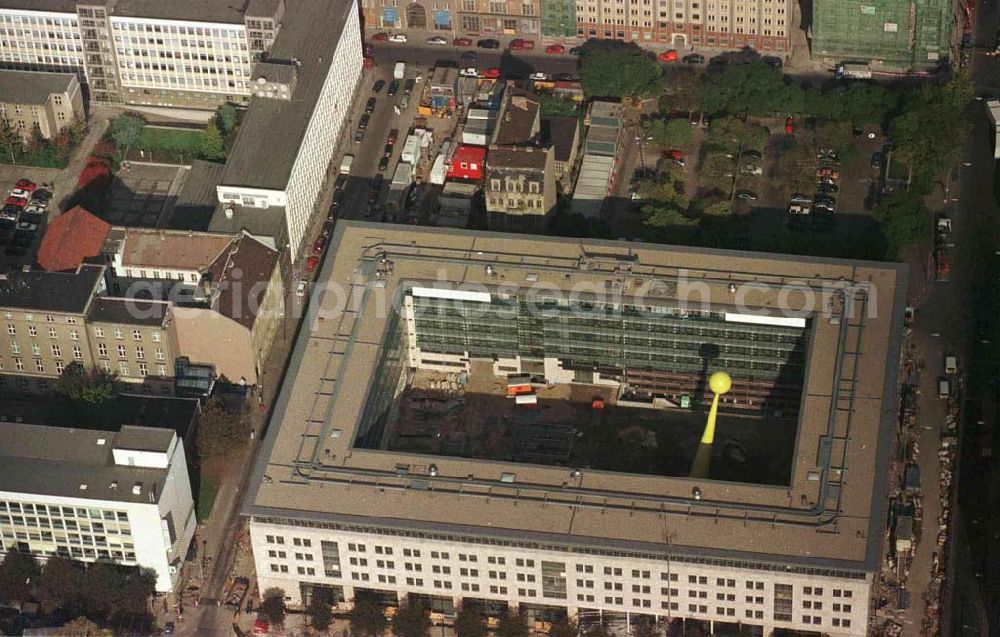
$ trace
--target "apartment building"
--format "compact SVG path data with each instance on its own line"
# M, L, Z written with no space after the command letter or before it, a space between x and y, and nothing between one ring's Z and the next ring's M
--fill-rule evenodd
M712 633L866 636L887 511L886 471L891 453L907 275L906 266L616 242L338 222L320 284L349 281L343 301L351 320L329 315L305 323L244 503L260 588L282 587L292 605L305 604L317 588L346 605L365 598L387 606L420 601L446 616L465 606L494 617L511 608L542 624L569 616L589 624L603 620L618 635L638 621L655 620ZM704 474L690 476L704 418L682 407L681 394L693 401L711 400L696 390L707 374L699 346L714 350L708 371L726 369L735 383L722 402L717 444L724 444ZM778 409L766 386L791 389L801 403ZM646 387L675 405L633 407ZM511 388L533 380L527 400L511 400ZM696 281L696 299L684 304L685 281ZM316 347L316 342L344 342L343 348ZM690 422L690 434L678 434L680 422ZM388 312L382 299L400 299ZM747 308L733 308L735 293Z
M3 0L0 4L0 68L64 71L75 72L88 88L91 99L98 102L175 107L210 108L224 101L245 101L249 98L251 68L275 39L284 14L284 0L246 0L238 4L220 0L157 2L146 0Z
M217 188L219 206L229 228L239 230L259 223L262 217L280 221L283 230L272 235L287 240L291 263L295 262L302 251L306 230L313 213L341 132L348 118L362 69L361 28L357 1L303 0L285 14L282 30L276 36L266 64L257 65L253 81L262 88L256 89Z
M156 591L169 593L176 586L183 560L197 525L183 442L173 430L126 426L112 432L5 422L0 427L0 511L0 554L15 550L30 553L44 560L53 555L85 561L104 561L150 568L157 572Z
M749 47L764 52L781 52L790 51L792 4L789 0L578 0L576 4L577 38L615 39L635 42L645 46L681 49L692 47L727 48Z
M116 380L127 383L142 383L144 391L168 394L173 392L174 361L181 353L168 328L173 321L171 304L164 301L149 301L130 298L97 297L91 302L86 321L86 328L92 356L92 365L116 376Z
M457 27L455 16L455 0L439 0L419 2L412 2L405 0L364 0L361 5L366 17L366 26L390 29L426 29L453 33Z
M486 36L515 36L530 38L541 35L541 27L542 13L540 0L455 0L458 19L458 31L463 34Z
M43 139L52 139L65 127L85 119L82 91L76 75L64 73L0 70L0 120L6 121L10 127L18 131L25 139L29 139L35 130Z

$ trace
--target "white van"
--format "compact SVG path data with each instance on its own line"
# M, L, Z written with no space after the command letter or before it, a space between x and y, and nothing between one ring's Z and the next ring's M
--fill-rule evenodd
M354 155L348 154L343 157L340 167L339 172L344 175L349 175L351 171L352 163L353 165Z
M401 80L405 79L406 64L402 61L398 61L395 65L393 75L394 79Z
M947 379L942 377L938 379L938 394L939 398L944 399L950 398L951 392L950 381Z
M957 373L957 357L954 355L946 354L944 358L944 369L946 374L952 375Z

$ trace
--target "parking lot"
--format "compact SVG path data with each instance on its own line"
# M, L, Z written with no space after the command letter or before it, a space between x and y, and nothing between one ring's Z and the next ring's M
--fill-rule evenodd
M2 249L0 264L5 271L34 263L41 237L44 233L47 226L49 204L54 200L54 192L50 183L32 180L33 172L42 172L23 168L20 177L8 179L3 182L5 200L0 213L0 245Z

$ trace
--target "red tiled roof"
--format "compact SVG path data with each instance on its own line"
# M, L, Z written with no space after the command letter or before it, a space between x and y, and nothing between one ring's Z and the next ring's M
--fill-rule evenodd
M40 246L37 258L39 266L49 272L75 271L86 258L97 256L100 252L111 225L78 206L61 215L49 224Z

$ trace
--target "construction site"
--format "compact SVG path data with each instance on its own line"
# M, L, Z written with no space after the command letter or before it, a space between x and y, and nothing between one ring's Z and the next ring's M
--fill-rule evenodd
M490 362L473 362L470 372L443 373L418 370L399 397L398 406L385 431L384 446L392 451L664 476L688 476L708 412L700 408L683 408L657 396L620 394L614 387L579 383L556 384L525 375L495 376ZM711 479L757 484L788 485L797 429L796 416L731 413L720 413Z

